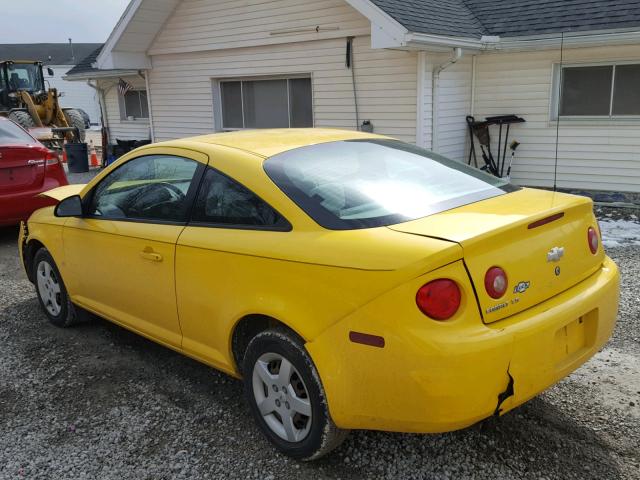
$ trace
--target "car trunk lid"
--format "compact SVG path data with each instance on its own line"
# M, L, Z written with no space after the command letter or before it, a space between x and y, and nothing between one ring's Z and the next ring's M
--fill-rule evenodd
M0 145L0 192L5 192L17 190L27 190L36 189L42 186L45 174L47 150L43 147L32 145Z
M462 245L465 264L475 288L479 305L485 324L505 318L542 302L574 285L595 272L604 259L604 252L600 245L595 255L591 253L588 243L588 227L598 228L591 202L588 198L547 191L528 189L522 189L516 192L478 202L420 219L389 227L400 232L445 239ZM502 298L496 299L490 297L485 288L484 279L486 272L493 266L501 267L507 273L508 287Z

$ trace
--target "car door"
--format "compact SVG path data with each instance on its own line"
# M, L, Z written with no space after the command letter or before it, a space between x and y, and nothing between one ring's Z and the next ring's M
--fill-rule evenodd
M181 332L177 315L174 269L176 242L185 225L207 157L203 154L178 152L176 153L151 153L128 160L105 176L83 199L84 217L68 219L63 232L65 258L72 282L69 287L73 301L86 308L147 336L178 348L181 343Z
M242 309L242 297L247 291L256 292L258 276L250 274L270 267L260 263L260 258L246 253L253 252L259 246L274 245L281 241L283 233L291 231L291 226L284 217L249 189L215 169L209 166L204 174L201 186L193 206L191 220L179 238L176 253L176 285L178 308L183 335L183 350L223 370L232 371L233 367L228 356L229 348L228 335L238 310Z

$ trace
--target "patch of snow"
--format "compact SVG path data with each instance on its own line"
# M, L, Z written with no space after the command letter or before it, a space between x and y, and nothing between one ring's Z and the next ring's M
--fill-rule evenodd
M640 223L633 221L619 219L619 220L602 219L599 223L602 235L603 245L608 248L632 245L640 245Z

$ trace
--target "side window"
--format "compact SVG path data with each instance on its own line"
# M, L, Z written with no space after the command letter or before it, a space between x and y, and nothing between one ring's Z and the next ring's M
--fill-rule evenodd
M281 230L289 230L291 225L276 211L252 192L240 184L221 173L211 168L207 168L192 214L192 222L214 224L223 226L244 227L250 228L259 227Z
M180 157L160 155L150 155L134 159L124 164L112 172L100 182L94 191L88 210L88 215L99 218L119 220L151 220L175 222L186 222L189 205L187 195L199 163L193 160Z

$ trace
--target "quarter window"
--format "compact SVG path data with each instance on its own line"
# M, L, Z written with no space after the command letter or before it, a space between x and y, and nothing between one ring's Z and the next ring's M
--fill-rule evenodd
M579 117L597 117L636 116L640 114L640 64L614 64L612 65L582 66L563 67L560 74L561 90L561 96L558 109L560 116Z
M259 227L264 227L272 229L289 229L289 224L282 216L260 198L245 187L214 169L207 168L192 214L192 221L196 223L214 224L214 225L252 228Z
M293 78L286 79L227 81L220 82L220 91L223 129L283 128L313 127L312 99L311 78Z
M166 222L185 222L189 205L188 193L199 164L196 161L180 157L160 155L151 155L137 158L125 163L105 177L97 186L92 197L88 211L91 217L116 220L140 220Z

